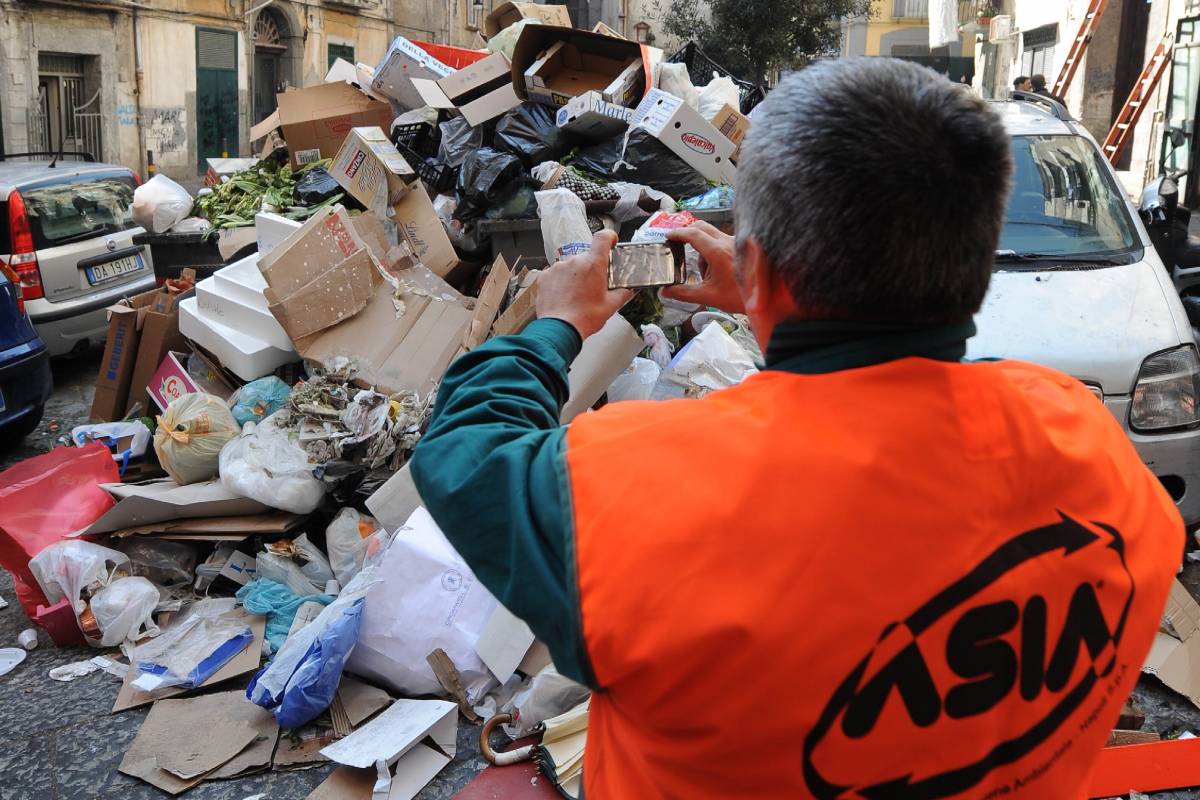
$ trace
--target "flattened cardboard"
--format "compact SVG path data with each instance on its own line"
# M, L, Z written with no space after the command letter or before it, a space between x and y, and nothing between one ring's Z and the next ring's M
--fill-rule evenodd
M274 512L269 514L214 517L171 520L119 529L110 533L115 539L136 535L154 535L164 539L175 536L236 535L235 540L258 534L284 533L295 528L304 521L307 517L284 512Z
M407 110L421 107L422 100L412 85L413 77L436 81L452 73L453 69L432 56L403 36L398 36L392 43L380 64L376 67L371 85L373 91L389 98Z
M484 20L483 29L484 36L489 39L508 27L524 18L533 18L539 20L546 25L572 28L572 23L566 5L547 5L531 2L505 2L498 5Z
M424 505L412 480L409 464L407 463L366 500L367 508L381 526L390 531L394 531L403 526L415 510Z
M606 24L602 20L592 27L592 32L619 39L626 39L628 38Z
M635 110L631 125L644 128L708 180L732 185L736 184L736 168L732 160L737 147L694 109L679 98L657 89L652 89Z
M230 517L265 513L273 510L258 501L236 495L224 487L219 480L215 480L181 486L168 478L135 484L99 484L102 488L116 499L117 503L90 526L76 535L93 535L185 518Z
M338 264L366 246L356 229L346 209L339 204L320 210L266 254L259 257L258 267L269 287L264 292L269 302L276 302L303 287L329 268Z
M498 256L481 289L463 345L465 349L471 350L483 343L488 337L495 321L511 277L511 272L502 256Z
M1176 579L1171 587L1163 615L1180 638L1159 629L1141 671L1155 676L1170 688L1186 697L1196 706L1200 707L1200 651L1200 606L1183 584Z
M393 209L393 218L405 240L421 263L440 277L445 278L460 263L456 252L427 192L422 184L413 187Z
M640 44L587 31L529 24L522 30L514 49L512 59L513 82L519 97L558 107L565 105L571 98L592 90L600 91L605 100L624 106L636 105L651 84L652 62L658 53Z
M353 86L342 82L320 84L302 89L277 94L279 121L283 137L287 143L293 168L322 159L334 157L352 128L366 126L389 127L393 118L392 110L389 104L372 99Z
M409 185L416 177L415 170L399 152L379 126L354 128L349 132L333 160L329 172L346 192L364 205L368 210L383 214L409 190Z
M514 88L510 61L502 52L493 54L447 76L436 83L447 100L457 108L472 127L480 125L516 107L521 101Z
M343 766L339 766L331 772L329 776L308 795L304 800L371 800L377 774L375 769L361 769Z
M528 625L502 605L498 603L491 616L485 624L475 645L475 651L494 676L503 684L513 675L535 641L535 637Z
M363 309L373 296L377 284L381 282L379 268L370 252L363 248L287 296L271 303L268 308L293 341L316 333L353 316Z
M537 283L535 282L522 291L499 317L493 327L492 336L500 336L517 334L536 318Z
M270 133L277 130L281 127L281 122L278 108L257 124L251 127L249 133L250 141L252 144L266 136Z
M345 710L350 724L356 727L376 713L388 707L393 701L392 697L384 690L356 679L348 675L343 675L337 693Z
M261 664L262 644L265 635L266 617L251 615L243 611L242 614L250 626L254 637L250 644L205 681L198 686L197 690L212 686L222 682L257 670ZM149 692L141 691L131 685L141 674L134 668L130 668L126 675L111 712L115 713L149 704L162 699L173 697L193 691L182 687L165 687Z
M311 723L293 731L293 736L283 738L279 741L273 761L273 769L280 770L306 769L330 761L319 751L337 739L335 730L323 724Z
M140 336L138 328L138 309L123 305L115 305L107 309L109 326L104 352L95 385L95 392L89 418L92 422L108 422L121 419L127 407L131 377L134 370Z

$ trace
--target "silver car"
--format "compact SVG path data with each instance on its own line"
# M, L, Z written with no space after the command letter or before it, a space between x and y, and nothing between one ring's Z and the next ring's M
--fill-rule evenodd
M1014 358L1040 363L1073 375L1087 385L1122 425L1147 466L1158 476L1189 526L1200 523L1200 366L1194 332L1170 277L1153 248L1142 222L1088 131L1056 107L1020 101L994 102L1011 136L1015 167L1014 182L990 290L976 321L980 333L968 343L968 358ZM1052 481L1070 476L1045 476Z
M61 158L8 156L0 159L0 258L19 275L22 294L30 318L52 357L84 350L91 344L103 343L108 329L104 309L123 298L155 287L153 264L148 249L133 244L133 236L143 230L133 223L131 211L134 190L138 184L137 176L126 167Z

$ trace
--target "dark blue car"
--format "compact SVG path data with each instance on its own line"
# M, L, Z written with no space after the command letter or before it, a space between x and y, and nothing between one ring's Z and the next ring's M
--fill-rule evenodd
M10 267L0 259L0 446L13 444L34 430L42 418L44 406L52 391L52 379L46 346L36 332L25 311L18 278Z

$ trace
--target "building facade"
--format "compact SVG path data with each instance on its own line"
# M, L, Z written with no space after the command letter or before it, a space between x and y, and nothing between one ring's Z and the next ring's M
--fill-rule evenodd
M842 54L846 56L889 56L920 63L946 75L956 82L972 83L975 67L975 38L972 26L981 8L988 9L987 0L966 0L955 3L960 25L960 33L956 41L938 48L930 48L929 13L930 0L878 0L868 15L847 20L843 23L842 40Z

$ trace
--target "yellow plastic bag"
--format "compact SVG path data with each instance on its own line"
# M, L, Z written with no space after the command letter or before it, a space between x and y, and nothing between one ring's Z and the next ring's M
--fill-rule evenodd
M204 393L191 393L178 398L170 403L163 415L157 417L158 426L154 439L154 448L165 471L178 483L182 485L208 480L217 476L219 455L223 446L238 435L238 427L228 407L220 398Z

